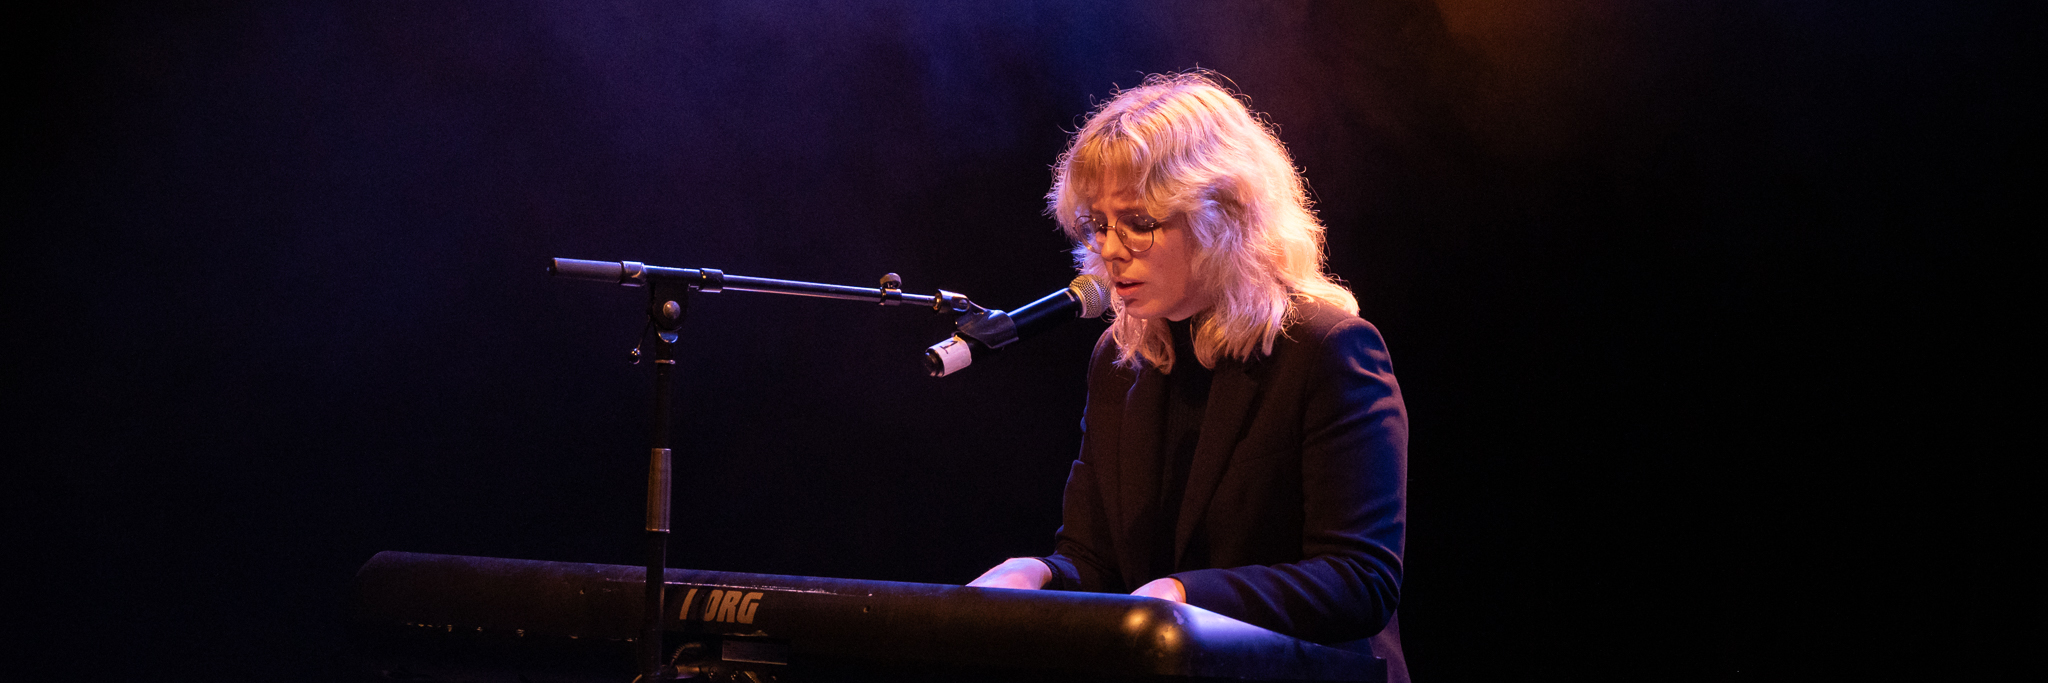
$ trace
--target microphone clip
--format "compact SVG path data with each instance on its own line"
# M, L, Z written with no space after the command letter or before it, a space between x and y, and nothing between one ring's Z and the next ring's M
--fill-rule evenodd
M1015 322L1005 311L987 309L962 298L960 302L966 310L955 322L955 334L943 341L928 348L923 362L931 377L943 377L969 366L975 348L995 349L1016 341L1018 332Z
M955 321L956 333L973 339L988 349L999 349L1017 340L1018 332L1015 320L1005 311L999 309L991 310L970 303L971 309Z

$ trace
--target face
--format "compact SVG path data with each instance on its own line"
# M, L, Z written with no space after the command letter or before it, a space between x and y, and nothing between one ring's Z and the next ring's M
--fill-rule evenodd
M1127 248L1117 230L1108 230L1099 253L1112 278L1114 294L1124 303L1122 314L1142 319L1184 320L1207 308L1207 301L1196 294L1191 271L1193 247L1182 218L1173 217L1152 233L1153 245L1144 251L1134 253ZM1146 213L1135 191L1125 190L1112 195L1097 198L1086 208L1121 225L1114 217L1128 213Z

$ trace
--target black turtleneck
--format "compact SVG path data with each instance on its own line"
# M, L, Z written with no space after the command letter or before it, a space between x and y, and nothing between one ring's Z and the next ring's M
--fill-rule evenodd
M1163 423L1158 515L1160 526L1155 542L1153 576L1162 576L1180 570L1174 566L1173 540L1188 476L1197 446L1214 371L1203 366L1196 356L1193 343L1193 319L1166 322L1172 336L1175 361L1164 383L1167 402Z

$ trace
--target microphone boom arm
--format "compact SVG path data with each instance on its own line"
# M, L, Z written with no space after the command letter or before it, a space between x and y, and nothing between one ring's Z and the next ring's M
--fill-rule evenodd
M550 274L558 277L605 282L631 287L675 284L686 285L692 290L708 293L731 291L766 293L869 302L892 306L906 304L929 308L937 313L967 313L978 308L963 294L941 290L935 295L908 294L901 291L901 280L893 273L886 275L879 287L859 287L733 275L728 275L717 269L693 269L653 266L634 261L600 261L554 258L548 269Z

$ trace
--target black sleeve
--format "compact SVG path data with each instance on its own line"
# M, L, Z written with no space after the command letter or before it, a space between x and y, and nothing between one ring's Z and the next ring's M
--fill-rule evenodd
M1097 549L1107 547L1106 517L1101 510L1101 500L1097 493L1094 478L1087 463L1076 459L1072 466L1066 488L1063 524L1056 536L1055 554L1044 558L1054 570L1054 579L1045 587L1049 589L1095 592L1126 592L1110 553Z
M1055 553L1043 559L1051 566L1054 575L1046 589L1096 592L1128 592L1131 588L1123 586L1122 576L1115 563L1108 518L1092 464L1087 462L1085 444L1082 455L1072 463L1063 498L1063 524L1056 534ZM1090 406L1098 400L1114 400L1114 397L1097 397L1093 391L1103 374L1114 372L1115 343L1106 330L1098 340L1089 368ZM1088 425L1084 416L1082 423L1083 444L1086 443Z

